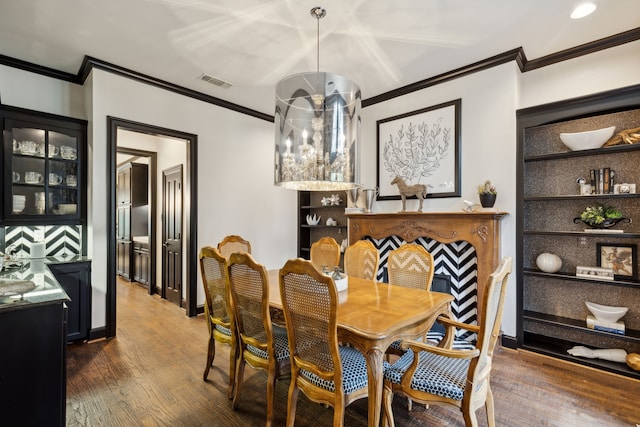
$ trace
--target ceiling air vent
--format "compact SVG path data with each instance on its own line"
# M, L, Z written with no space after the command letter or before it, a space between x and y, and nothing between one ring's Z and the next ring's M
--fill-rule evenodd
M232 85L231 83L227 82L212 76L206 74L202 74L199 78L201 80L206 82L226 89L226 88L230 88Z

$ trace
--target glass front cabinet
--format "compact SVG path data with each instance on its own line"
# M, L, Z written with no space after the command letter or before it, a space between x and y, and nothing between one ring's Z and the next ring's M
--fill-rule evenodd
M5 106L0 106L3 130L3 224L79 224L85 218L86 204L84 195L86 186L86 121Z

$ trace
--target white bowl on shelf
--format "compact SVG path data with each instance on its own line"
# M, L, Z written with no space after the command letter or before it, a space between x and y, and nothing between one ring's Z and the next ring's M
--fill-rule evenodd
M623 307L609 306L598 304L592 302L586 301L585 303L590 312L599 320L613 323L617 322L620 318L624 316L628 310L628 307Z
M592 149L599 148L612 136L615 130L615 126L589 131L572 133L560 133L560 138L565 145L573 151Z

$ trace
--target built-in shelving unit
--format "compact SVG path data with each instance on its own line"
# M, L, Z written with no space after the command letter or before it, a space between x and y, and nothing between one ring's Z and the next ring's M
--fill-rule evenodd
M298 191L298 256L305 259L309 259L310 255L310 248L312 243L325 236L332 237L341 245L343 239L347 239L347 219L345 215L346 199L346 195L345 191L323 192ZM322 205L323 198L329 198L333 195L338 195L341 200L340 205ZM321 218L320 222L316 225L309 225L306 219L308 215L316 215ZM337 225L327 226L326 222L328 218L332 218L337 221Z
M87 125L86 121L2 105L0 105L0 116L3 132L3 198L2 223L9 225L23 225L84 224L86 216L86 133Z
M518 138L518 207L517 212L518 255L516 272L518 284L518 347L623 375L640 379L640 372L634 371L625 364L598 359L575 357L567 353L572 346L581 345L591 348L620 348L640 354L640 283L638 279L639 261L634 259L635 276L617 276L614 281L576 277L576 266L598 266L598 244L638 245L640 241L640 194L604 194L580 195L577 178L589 179L589 170L608 167L615 170L615 183L640 183L640 143L571 152L561 141L559 134L563 132L578 132L616 126L616 132L640 126L640 85L599 94L525 109L517 112ZM586 225L572 222L585 208L598 204L617 207L627 217L632 219L631 223L620 223L614 227L624 231L619 233L585 231ZM630 307L623 319L625 323L625 335L589 329L586 324L587 311L585 300L605 305ZM556 253L564 262L558 273L544 273L537 268L535 260L543 252Z

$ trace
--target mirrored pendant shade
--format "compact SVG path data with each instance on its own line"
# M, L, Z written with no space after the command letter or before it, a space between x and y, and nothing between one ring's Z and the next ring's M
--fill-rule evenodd
M361 95L359 87L348 79L339 75L321 72L310 72L288 76L276 85L275 132L275 184L289 189L309 191L329 191L346 190L358 187L359 177L359 146Z

